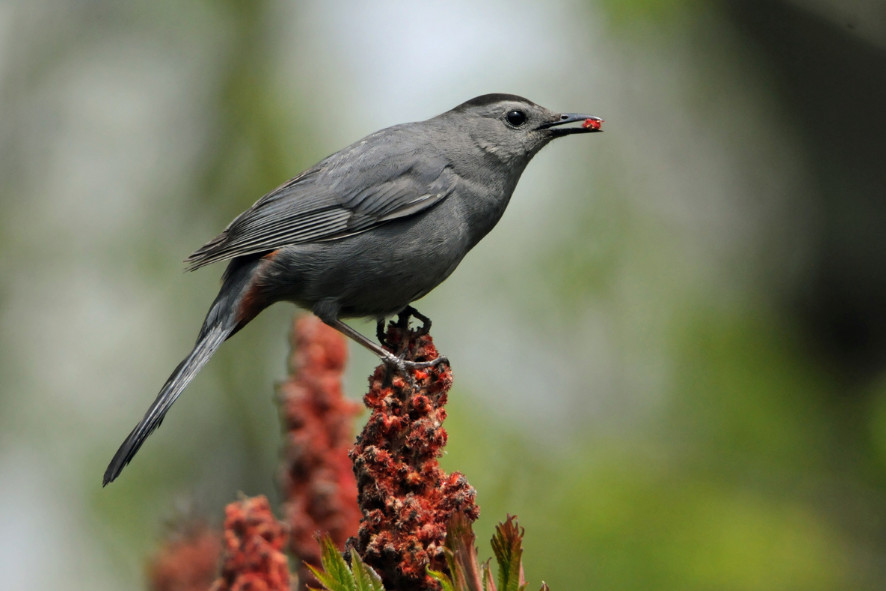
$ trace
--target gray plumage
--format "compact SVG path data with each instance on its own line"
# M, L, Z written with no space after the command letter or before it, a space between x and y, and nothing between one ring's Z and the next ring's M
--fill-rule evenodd
M258 200L223 231L185 260L190 270L230 258L219 293L209 311L192 352L176 368L141 421L125 440L105 472L103 484L113 481L160 422L179 395L225 339L233 335L264 308L278 301L290 301L312 311L324 321L378 354L387 363L401 368L418 365L401 360L340 321L346 317L372 317L380 321L407 308L449 276L465 255L500 220L520 176L532 157L552 139L571 134L599 131L599 119L587 115L555 113L516 95L494 94L477 97L427 121L397 125L378 131L330 156Z

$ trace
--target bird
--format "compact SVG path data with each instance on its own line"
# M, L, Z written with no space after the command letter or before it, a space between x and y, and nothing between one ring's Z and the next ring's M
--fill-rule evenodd
M382 327L385 318L402 313L411 314L429 326L430 321L411 306L449 276L467 253L498 223L527 164L543 147L556 138L601 131L601 118L583 114L554 112L518 95L497 93L478 96L428 120L391 126L373 133L326 158L260 198L215 237L184 260L189 271L228 260L219 291L206 316L193 349L174 370L147 411L121 445L103 475L103 487L115 480L160 423L178 397L221 345L272 303L287 301L312 312L327 324L378 355L387 365L401 369L437 364L443 358L421 363L403 360L343 322L344 318L373 317Z

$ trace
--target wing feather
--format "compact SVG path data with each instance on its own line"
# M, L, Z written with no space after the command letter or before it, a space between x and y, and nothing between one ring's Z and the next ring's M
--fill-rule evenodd
M445 198L454 190L457 178L442 157L424 157L417 161L413 152L383 154L390 145L411 145L402 137L384 137L385 133L396 136L410 133L402 125L378 133L335 154L259 199L252 207L233 220L222 233L185 259L190 271L217 261L273 250L285 245L332 240L362 232L389 221L415 215L432 207Z

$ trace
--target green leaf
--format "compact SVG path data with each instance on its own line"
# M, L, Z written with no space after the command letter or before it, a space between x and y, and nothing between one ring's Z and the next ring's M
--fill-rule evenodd
M490 559L484 562L481 567L481 575L483 583L483 587L484 591L496 591L496 587L495 583L493 579L492 570L490 567Z
M453 584L453 583L449 576L442 572L433 570L429 568L427 571L428 575L440 583L442 591L457 591Z
M364 563L357 552L352 547L351 551L352 571L356 585L356 591L385 591L381 578L372 568Z
M498 566L498 586L494 580L489 560L478 565L477 551L470 521L463 514L457 513L450 520L447 526L445 552L449 574L428 569L428 574L440 583L443 591L525 591L528 585L525 581L522 566L522 542L524 531L517 523L516 518L509 515L505 522L499 524L491 542ZM542 583L541 591L549 591L548 585Z
M492 547L499 566L498 587L499 591L522 591L527 587L523 576L522 567L522 541L524 530L518 525L514 516L509 515L505 522L499 524L491 541Z
M321 556L322 570L310 565L308 567L326 591L353 591L357 588L355 578L344 559L328 536L321 539L322 552Z
M326 591L385 591L381 578L371 567L365 564L355 550L351 549L350 555L352 563L350 567L328 536L319 541L322 548L321 558L322 570L311 565L307 565L310 570L321 584Z
M492 578L492 569L489 565L491 558L483 563L482 571L481 573L483 577L483 591L496 591L495 586L495 582Z

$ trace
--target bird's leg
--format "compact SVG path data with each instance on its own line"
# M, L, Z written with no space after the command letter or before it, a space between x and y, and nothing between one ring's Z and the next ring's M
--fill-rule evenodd
M337 318L321 318L325 323L342 333L376 354L386 364L396 368L405 374L405 369L422 369L432 367L444 362L449 362L446 358L442 356L430 361L424 362L418 362L406 360L399 357L384 349L339 319Z
M383 317L377 320L376 329L376 336L381 345L384 347L392 348L388 342L385 335L385 318Z

